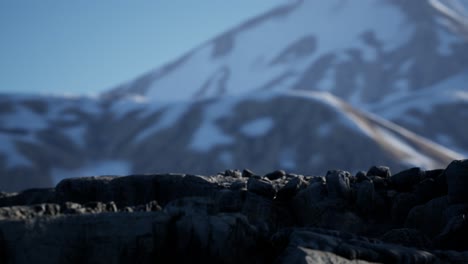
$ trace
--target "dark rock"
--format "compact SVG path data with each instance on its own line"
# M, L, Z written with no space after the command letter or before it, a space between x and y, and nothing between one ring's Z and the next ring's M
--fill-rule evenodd
M325 199L326 186L321 183L312 183L306 188L298 192L290 202L293 212L299 224L304 225L311 222L317 221L317 217L319 217L322 215L321 208L317 208L317 205Z
M412 208L418 205L418 199L415 194L411 193L400 193L395 196L395 197L392 204L391 213L391 217L393 222L399 225L403 224L405 222L409 212L410 212Z
M144 204L154 200L163 206L168 202L179 198L195 196L214 197L217 191L222 188L208 177L186 174L162 174L160 175L135 175L124 177L120 177L112 181L110 187L112 195L112 199L120 207L130 206Z
M332 171L328 171L326 177L327 188L328 192L328 196L332 198L338 198L346 200L350 199L351 195L350 181L349 179L350 173L345 171L338 170L334 170Z
M112 195L109 187L112 180L116 178L112 176L101 176L99 177L89 177L73 178L65 179L58 183L56 187L56 195L58 203L68 202L85 203L93 201L98 201L107 202L112 201Z
M434 179L430 178L427 178L422 181L414 186L414 192L413 192L416 196L419 204L425 203L430 200L437 197L437 191L438 187Z
M242 177L247 178L249 178L255 175L252 171L248 169L244 169L242 172Z
M321 229L314 228L312 229L295 229L288 237L289 242L286 247L283 254L279 257L280 263L288 263L291 258L295 263L436 263L440 262L438 256L432 253L426 251L372 240L347 233L330 231ZM313 259L314 261L308 262Z
M389 167L383 166L372 166L368 171L366 175L369 176L379 176L383 178L388 178L391 176L391 172Z
M53 189L34 189L16 193L0 193L0 239L0 263L27 263L33 262L62 263L146 263L163 262L169 259L174 262L225 263L276 263L336 261L358 263L468 263L468 254L453 250L468 250L467 227L468 202L449 203L448 195L438 197L445 187L440 187L439 183L446 183L449 178L455 179L457 169L452 168L447 172L423 172L416 168L390 177L361 173L356 178L341 170L329 171L325 177L295 175L278 172L262 177L253 174L248 177L239 177L240 171L228 171L210 176L178 174L136 175L121 177L97 177L68 179L61 182ZM452 187L451 193L460 196L460 188L455 192Z
M374 185L372 181L362 181L357 185L356 198L356 206L358 210L362 213L366 215L369 214L374 211L375 197L375 192Z
M283 177L287 175L286 174L284 170L277 170L275 171L267 174L263 177L270 179L268 180L272 180L272 181Z
M453 204L460 203L468 203L468 193L467 189L468 183L468 159L466 160L459 160L451 162L445 171L446 179L448 187L448 197L449 203Z
M302 190L295 196L291 202L292 209L298 223L303 226L319 227L352 232L356 232L362 229L363 227L361 219L354 213L348 210L348 203L340 199L329 199L325 194L325 188L322 183L311 183L307 188Z
M2 230L0 228L0 263L9 263L9 257L8 253L7 244L4 237Z
M226 170L224 173L225 176L228 176L236 178L241 178L243 173L238 170Z
M455 205L451 205L444 211L444 215L447 222L448 222L454 217L465 214L468 214L468 204L453 204Z
M427 249L432 247L432 243L428 236L416 229L401 228L399 229L393 229L384 234L381 239L385 242L391 243L393 244L397 244L409 247L421 248L425 248Z
M425 176L425 172L419 168L415 167L417 168L412 168L398 173L390 177L390 181L393 188L400 192L408 192L412 191L414 185L415 185L421 181L424 177Z
M288 200L295 196L301 189L305 188L308 184L303 178L302 176L298 176L294 178L292 178L280 189L279 189L277 194L276 199L281 200Z
M215 199L217 207L217 211L220 212L237 212L241 211L245 199L246 193L245 191L225 190L220 190L217 194L216 198Z
M446 224L444 212L449 205L448 198L444 196L432 200L425 204L414 207L409 213L405 223L405 227L416 229L420 230L431 238L439 234L442 230Z
M32 189L28 189L21 192L12 194L6 193L0 197L0 206L26 205L38 204L43 203L56 203L55 188L36 188Z
M230 189L233 190L240 190L245 189L246 191L247 187L247 183L243 181L238 181L236 182L235 182L230 185Z
M358 182L360 182L371 179L369 178L368 178L365 171L361 171L357 172L355 176L356 176L356 181Z
M374 185L375 189L387 189L388 185L388 183L387 179L383 178L379 176L369 176L369 177L372 181Z
M436 169L434 170L426 170L425 173L424 172L426 178L430 178L435 180L439 176L444 173L444 170L442 169Z
M276 191L274 187L270 181L265 179L260 179L250 178L247 183L247 190L254 193L264 196L268 198L273 199L276 193Z
M435 184L437 188L434 194L434 196L438 197L440 196L444 196L448 194L448 187L446 174L444 172L440 174L436 176L435 175L434 181L435 179Z
M260 254L251 254L259 248L258 234L255 228L249 224L248 220L243 216L238 214L226 215L222 214L213 216L203 215L197 215L185 216L179 219L175 224L175 232L167 235L174 236L172 241L176 242L171 246L181 253L171 256L171 262L178 263L241 263L246 261L245 256L250 256L249 262L254 263L261 263L265 262L264 255Z
M466 214L462 214L452 218L447 224L444 228L440 235L435 238L435 247L443 249L453 249L459 251L468 251L468 218Z

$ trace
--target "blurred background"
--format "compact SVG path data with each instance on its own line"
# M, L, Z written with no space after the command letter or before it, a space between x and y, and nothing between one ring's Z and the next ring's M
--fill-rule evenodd
M427 0L415 1L391 0L269 1L265 0L224 2L209 0L200 2L174 1L112 1L66 3L52 0L36 1L23 0L0 3L0 143L0 191L17 191L34 187L51 187L66 177L175 172L211 175L229 169L249 168L260 175L277 169L308 175L324 175L328 169L340 168L354 173L374 165L388 165L395 171L416 166L428 169L445 167L452 160L466 157L468 152L467 124L468 106L468 0Z

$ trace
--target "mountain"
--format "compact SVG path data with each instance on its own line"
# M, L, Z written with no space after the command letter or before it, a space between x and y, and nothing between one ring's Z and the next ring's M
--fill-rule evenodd
M118 98L137 96L160 100L190 100L196 98L207 98L250 91L273 90L306 90L327 91L344 100L357 108L377 114L439 143L466 153L468 149L468 141L463 135L464 127L457 125L467 113L468 40L453 30L453 18L447 16L441 7L450 8L449 4L457 1L413 1L391 0L382 1L364 0L357 3L351 1L333 0L329 1L294 1L255 18L207 42L168 64L120 86L104 94L104 98ZM399 110L392 114L388 107ZM419 126L413 120L419 120Z
M93 175L189 171L207 175L229 168L250 168L259 174L277 168L308 174L324 174L331 166L353 171L374 164L386 164L397 170L416 165L427 169L442 167L468 153L468 141L465 136L466 126L463 122L468 112L468 45L466 39L449 27L451 20L435 5L441 1L363 0L358 2L336 1L295 1L254 18L197 47L171 62L94 98L3 94L0 99L0 189L11 191L32 187L51 186L65 177Z

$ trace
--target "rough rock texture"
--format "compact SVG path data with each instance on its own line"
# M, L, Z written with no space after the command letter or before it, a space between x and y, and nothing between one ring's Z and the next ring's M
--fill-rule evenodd
M150 263L159 262L184 263L188 262L201 263L468 263L468 203L464 191L467 187L467 161L453 161L445 170L427 171L415 168L392 175L388 167L376 166L356 175L340 170L331 170L323 176L298 175L278 170L260 177L251 171L230 170L210 176L201 176L185 174L133 175L124 177L108 176L64 179L53 189L32 189L17 193L0 193L0 263Z

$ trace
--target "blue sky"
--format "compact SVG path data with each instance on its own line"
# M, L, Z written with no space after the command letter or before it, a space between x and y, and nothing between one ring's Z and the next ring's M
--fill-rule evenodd
M36 0L6 0L0 2L0 92L88 94L96 94L131 79L176 57L233 26L234 26L287 0L238 0L232 1L210 0L195 1L189 0L144 0L132 1L114 0L84 1Z

